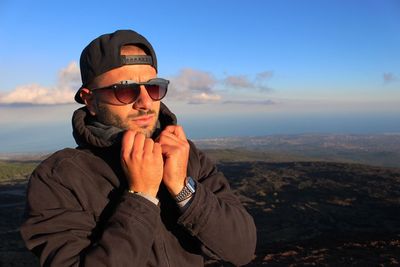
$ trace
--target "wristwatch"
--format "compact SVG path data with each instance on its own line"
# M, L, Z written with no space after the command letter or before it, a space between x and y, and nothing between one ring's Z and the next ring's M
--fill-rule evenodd
M185 180L185 185L181 191L175 196L175 200L176 202L180 202L185 200L189 198L195 193L196 189L196 183L192 177L188 176Z

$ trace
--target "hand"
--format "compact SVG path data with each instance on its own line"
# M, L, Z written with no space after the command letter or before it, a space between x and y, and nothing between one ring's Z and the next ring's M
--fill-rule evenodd
M163 159L161 151L161 145L155 142L150 138L146 138L144 134L129 130L125 132L122 140L121 157L121 164L127 179L129 188L131 190L144 193L156 197L163 175Z
M175 196L183 189L187 172L187 167L188 163L190 146L186 138L186 136L181 126L167 126L161 133L156 141L161 144L162 152L164 159L164 170L162 179L171 194L171 195Z

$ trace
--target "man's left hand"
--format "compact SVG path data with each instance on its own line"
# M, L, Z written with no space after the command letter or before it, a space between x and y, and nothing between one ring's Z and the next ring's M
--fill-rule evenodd
M181 126L171 126L166 127L159 136L156 141L161 144L162 152L164 159L164 164L163 181L166 186L171 194L171 195L175 196L183 189L187 173L187 169L189 154L190 146L186 138L186 136Z

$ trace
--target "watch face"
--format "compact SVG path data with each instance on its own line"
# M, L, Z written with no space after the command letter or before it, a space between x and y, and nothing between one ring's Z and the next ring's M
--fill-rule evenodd
M193 178L189 176L188 179L188 181L187 186L189 190L193 193L195 192L196 188L196 184Z

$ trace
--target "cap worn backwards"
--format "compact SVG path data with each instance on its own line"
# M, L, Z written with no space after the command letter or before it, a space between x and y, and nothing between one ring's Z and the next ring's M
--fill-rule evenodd
M145 37L132 30L118 30L113 33L101 35L87 45L82 52L80 59L80 67L82 83L81 87L75 95L75 100L79 103L83 104L84 103L80 96L80 90L90 84L99 75L113 69L126 65L133 65L144 64L153 66L157 70L157 61L155 52L152 46ZM126 45L135 45L143 49L146 55L121 55L121 47Z

